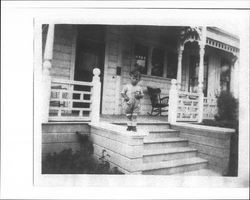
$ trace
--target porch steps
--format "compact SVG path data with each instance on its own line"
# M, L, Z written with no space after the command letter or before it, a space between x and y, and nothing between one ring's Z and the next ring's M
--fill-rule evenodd
M144 141L144 149L147 150L151 149L152 150L158 149L162 149L174 147L183 147L188 146L188 141L187 139L183 139L178 137L174 138L145 138Z
M179 137L179 131L178 131L171 129L165 129L163 130L155 130L149 131L149 134L147 138L158 138L173 137Z
M199 170L207 166L207 161L201 158L195 157L192 158L180 159L166 161L160 162L144 163L143 170L142 174L155 175L165 175L179 173L187 172L188 171Z
M157 125L152 123L144 126L138 126L142 130L144 128L148 130L149 134L148 136L144 138L143 166L142 174L155 175L168 175L177 174L200 170L206 168L208 161L204 159L197 157L197 150L188 146L188 140L183 138L179 138L179 131L171 129L170 125Z
M197 155L197 151L198 150L187 147L181 147L177 148L170 148L164 149L146 150L144 151L143 162L145 163L154 162L158 162L172 160L176 159L189 158L195 157Z

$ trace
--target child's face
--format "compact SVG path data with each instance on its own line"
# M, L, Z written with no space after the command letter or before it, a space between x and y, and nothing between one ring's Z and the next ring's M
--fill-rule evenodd
M139 81L140 80L133 76L130 77L131 83L133 85L137 85Z

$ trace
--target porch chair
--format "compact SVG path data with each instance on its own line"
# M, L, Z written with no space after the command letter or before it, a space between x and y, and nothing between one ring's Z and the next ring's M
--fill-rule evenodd
M168 107L169 96L161 97L161 90L162 89L158 88L147 87L148 93L150 97L152 107L151 112L151 113L148 112L149 115L152 116L162 115L162 112L166 112L169 110L165 108Z

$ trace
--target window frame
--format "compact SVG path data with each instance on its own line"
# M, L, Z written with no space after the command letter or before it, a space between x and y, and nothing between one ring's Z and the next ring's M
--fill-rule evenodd
M135 65L136 60L135 57L135 46L138 44L147 47L148 51L147 50L146 61L146 66L147 70L145 74L143 73L142 72L142 76L146 76L154 78L169 79L167 76L167 56L169 52L169 51L165 46L154 43L148 43L138 39L139 40L137 40L133 42L132 51L132 56L131 69L135 69L136 68ZM163 65L162 72L163 70L162 76L160 76L152 75L152 70L153 66L151 62L152 62L152 57L153 49L155 49L155 48L163 51Z

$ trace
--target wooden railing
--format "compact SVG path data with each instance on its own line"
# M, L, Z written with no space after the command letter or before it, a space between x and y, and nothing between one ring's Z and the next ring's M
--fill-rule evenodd
M51 84L51 92L49 112L49 120L69 121L70 120L90 120L92 98L93 82L83 82L68 80L52 79Z
M195 93L184 92L182 91L178 91L177 99L178 97L177 104L177 116L176 121L192 121L196 122L198 121L199 107L198 108L199 100L199 94Z
M217 100L216 98L204 97L203 104L203 119L214 119L214 117L217 113Z
M100 80L100 71L97 67L93 71L93 77L92 82L83 82L79 81L67 80L52 79L51 82L50 94L49 107L49 116L48 121L86 121L99 122L100 112L101 85Z

